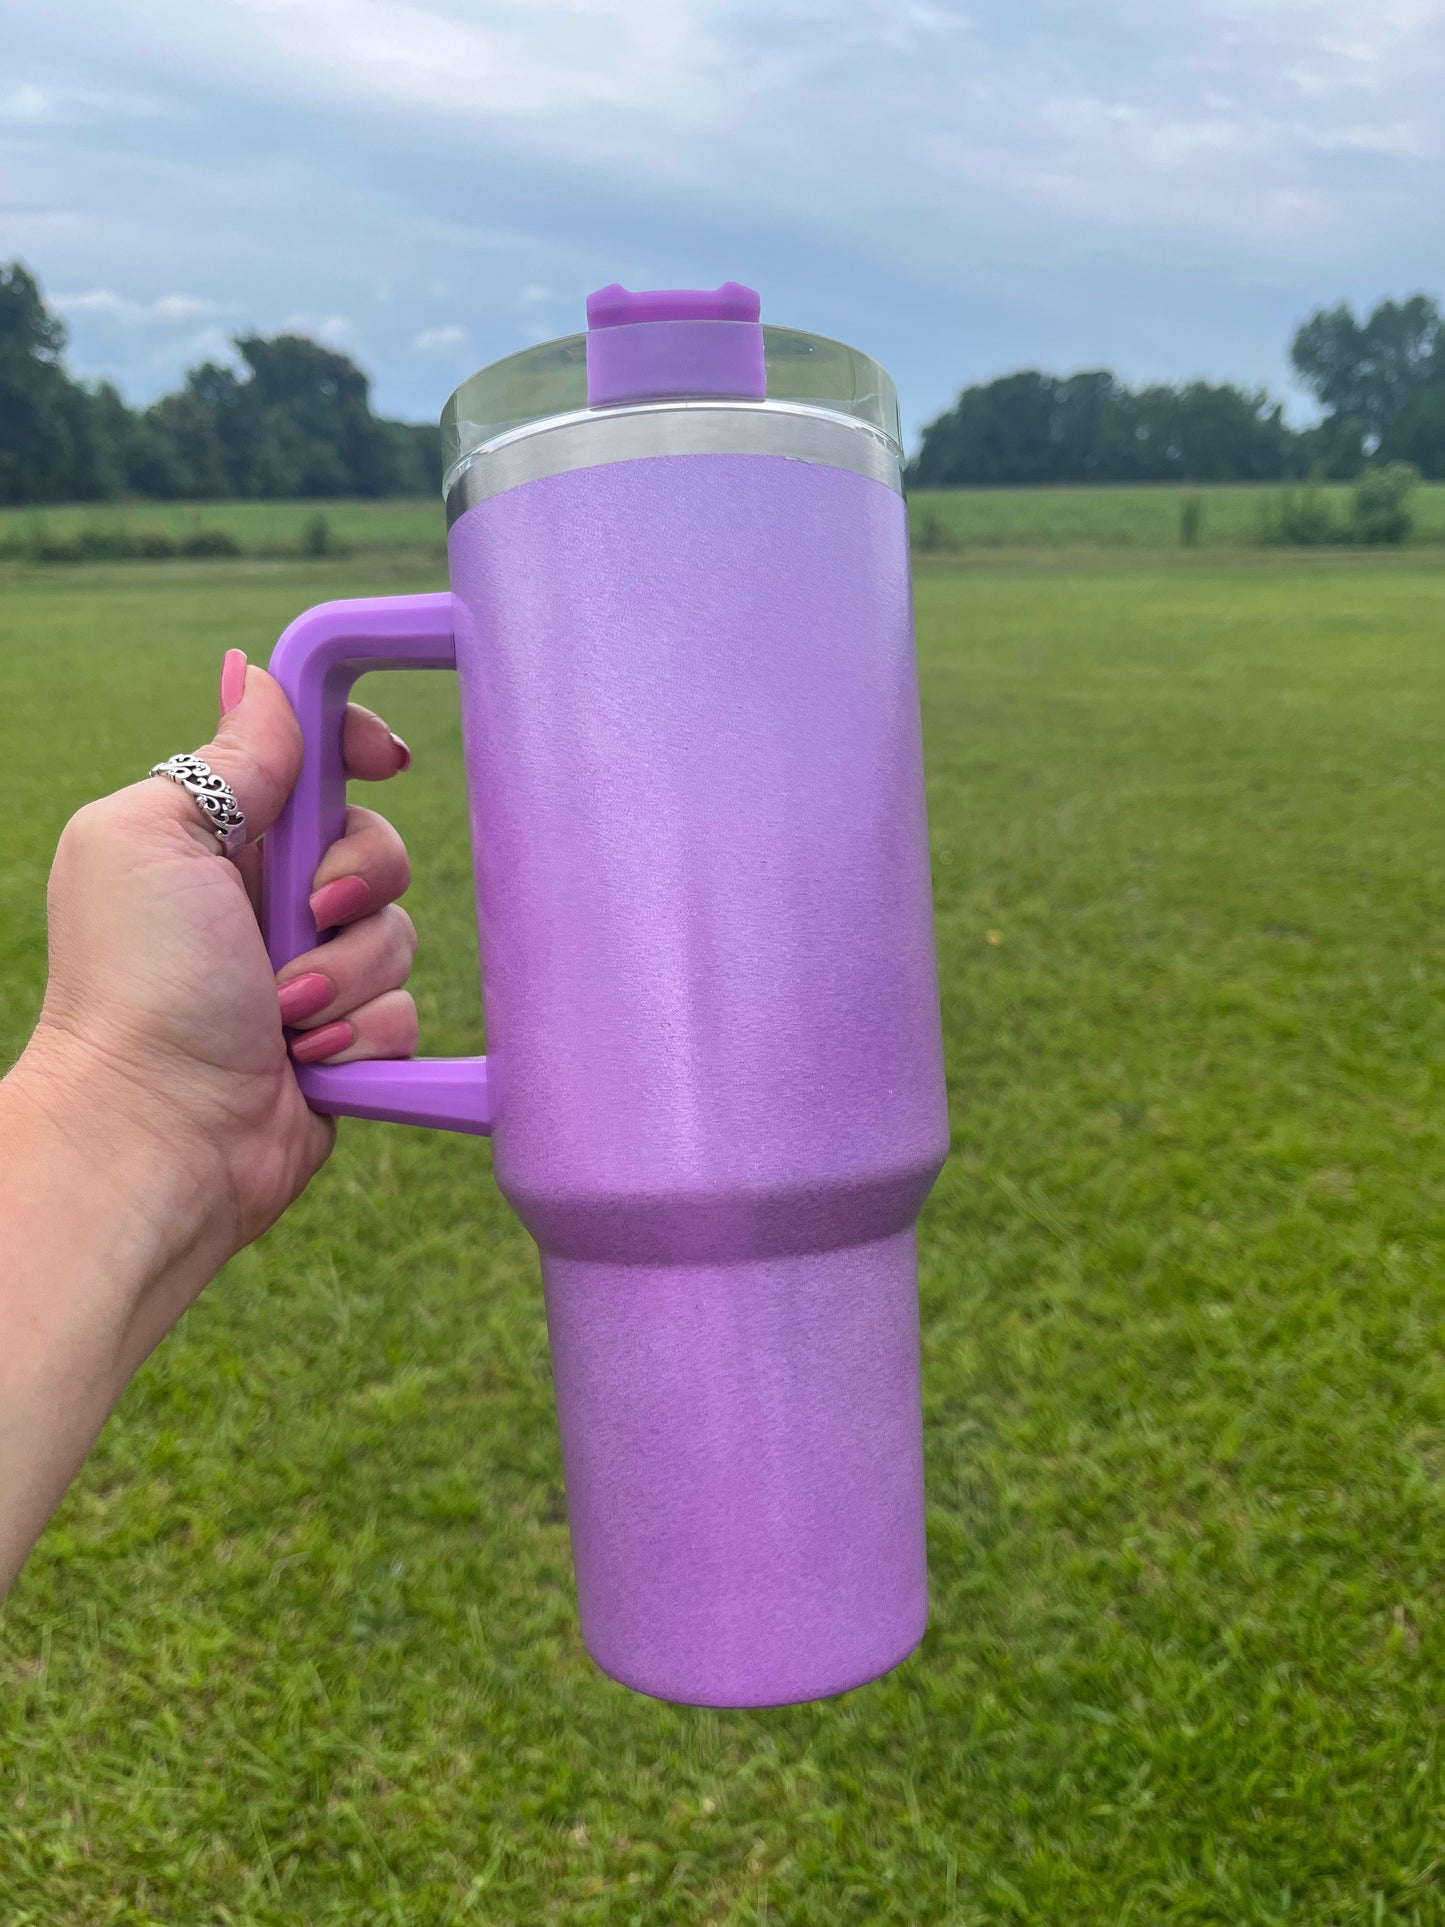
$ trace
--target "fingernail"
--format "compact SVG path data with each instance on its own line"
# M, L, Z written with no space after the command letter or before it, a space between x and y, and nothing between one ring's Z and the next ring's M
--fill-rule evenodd
M301 1063L317 1062L342 1051L354 1042L353 1026L347 1021L339 1020L302 1035L293 1041L290 1047L290 1054L294 1061Z
M371 896L369 885L360 876L349 876L332 881L321 887L310 897L310 908L318 931L329 929L360 914L368 906Z
M221 672L219 700L220 715L224 717L239 703L244 693L247 665L246 653L237 647L226 651Z
M412 766L412 754L407 744L395 733L391 731L391 739L399 755L398 773L404 772Z
M334 986L329 978L321 973L304 973L278 988L278 1003L282 1022L286 1025L293 1025L315 1015L327 1005L335 994Z

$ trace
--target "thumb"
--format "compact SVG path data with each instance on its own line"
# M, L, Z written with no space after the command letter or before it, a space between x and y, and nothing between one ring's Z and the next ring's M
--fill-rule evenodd
M246 819L246 840L249 845L274 824L299 775L302 759L302 734L286 696L273 678L258 666L246 664L239 651L229 653L223 678L223 700L230 698L212 742L197 753L229 784ZM238 696L234 684L243 678Z

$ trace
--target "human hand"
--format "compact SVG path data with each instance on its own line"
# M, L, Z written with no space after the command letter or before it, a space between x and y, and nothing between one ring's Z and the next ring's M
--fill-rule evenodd
M256 917L259 871L255 840L274 822L299 773L302 739L280 686L233 650L223 670L221 726L199 755L231 785L246 816L248 848L236 863L224 860L191 795L173 783L149 778L86 806L66 825L49 888L50 976L39 1026L12 1079L83 1142L94 1137L96 1159L123 1134L131 1160L143 1153L150 1216L171 1234L126 1348L130 1369L221 1263L271 1224L322 1165L335 1138L333 1123L307 1109L291 1063L408 1056L416 1044L416 1011L405 985L415 947L412 923L395 901L410 882L406 850L392 826L368 810L349 808L345 834L321 859L312 904L320 929L337 928L336 936L273 976ZM352 704L343 741L348 775L380 781L407 767L410 753L376 716ZM289 1051L282 1023L295 1027Z

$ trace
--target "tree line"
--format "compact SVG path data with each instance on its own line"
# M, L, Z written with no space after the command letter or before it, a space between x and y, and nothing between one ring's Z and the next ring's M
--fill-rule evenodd
M1318 311L1297 329L1290 347L1292 366L1324 410L1316 426L1294 430L1266 391L1200 381L1131 387L1106 370L1060 376L1028 370L964 389L955 406L927 426L907 480L920 487L1057 483L1353 480L1375 467L1406 463L1428 478L1445 479L1445 325L1438 302L1422 294L1380 304L1362 321L1345 305ZM297 334L235 336L239 368L208 361L188 373L180 389L145 407L131 408L111 382L79 382L64 367L65 331L27 267L0 265L0 505L138 496L164 499L313 498L429 493L440 484L437 427L387 421L371 413L368 378L347 356Z
M907 479L915 487L1106 482L1222 482L1356 479L1373 468L1407 463L1426 478L1445 479L1445 324L1437 302L1421 293L1399 303L1385 300L1361 321L1346 304L1317 311L1294 332L1290 363L1325 412L1317 425L1297 431L1266 391L1198 382L1130 387L1107 370L1060 376L1028 370L964 389L955 406L926 427Z
M188 373L181 388L146 407L131 408L111 382L84 383L64 367L65 326L46 306L35 277L17 261L0 269L0 505L102 500L129 495L162 499L319 498L429 493L440 487L439 429L381 419L371 413L368 378L348 357L300 335L235 336L239 369L208 361Z

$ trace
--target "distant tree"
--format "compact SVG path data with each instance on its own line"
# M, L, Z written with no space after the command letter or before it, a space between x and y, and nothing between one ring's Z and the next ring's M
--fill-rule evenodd
M1148 387L1135 396L1142 445L1148 452L1144 462L1151 479L1205 482L1273 480L1289 472L1294 437L1283 419L1283 409L1262 390L1246 391L1230 384L1214 385L1197 381L1177 387Z
M36 280L21 263L0 268L0 501L11 503L54 498L67 491L73 475L75 413L68 391L71 386L60 362L66 336L62 322L47 312Z
M954 408L924 429L921 449L908 473L915 486L1154 481L1204 482L1279 478L1288 472L1293 440L1279 405L1262 392L1196 382L1178 386L1158 384L1134 391L1103 370L1062 377L1027 371L965 390Z
M338 496L387 494L395 483L391 440L370 410L367 377L346 356L303 337L285 334L270 338L253 335L238 337L236 344L251 376L240 384L241 411L255 435L250 493L262 495Z
M1029 369L964 391L954 408L924 429L921 450L910 468L910 479L917 486L952 486L1014 483L1021 484L1093 479L1117 466L1126 454L1118 446L1118 392L1113 376L1100 371L1061 379Z
M197 499L226 497L238 493L235 473L227 460L216 412L196 390L194 372L181 391L164 397L142 413L139 424L138 446L145 448L151 480L147 484L134 458L131 464L131 482L144 492Z
M114 383L100 380L87 394L95 464L105 480L105 488L97 493L110 497L136 492L130 473L132 449L139 418L129 409Z
M371 411L368 378L348 357L302 336L238 337L239 369L208 362L190 371L181 388L142 410L130 410L112 384L78 384L63 369L64 326L48 311L34 276L20 262L0 269L0 503L102 498L123 493L169 498L373 495L432 492L440 483L439 429L378 419Z
M19 261L0 268L0 367L10 369L17 365L39 364L58 368L66 339L64 324L46 310L37 281Z
M120 426L129 416L116 389L104 384L105 394L65 379L57 408L64 422L64 445L68 454L68 476L57 484L57 493L78 501L109 500L125 492L124 431Z
M1408 414L1382 442L1380 453L1392 460L1408 464L1422 476L1435 480L1445 479L1445 364L1428 384L1423 384Z
M152 408L133 420L125 443L124 466L128 493L159 499L182 499L193 496L192 478L180 450L168 430L168 423Z
M1332 417L1326 417L1317 424L1296 433L1293 446L1294 453L1290 471L1293 476L1321 481L1347 481L1358 477L1365 459L1360 430Z
M1291 345L1291 361L1298 375L1327 411L1320 442L1328 472L1337 475L1358 475L1366 463L1411 462L1426 476L1445 477L1445 324L1436 300L1418 293L1402 302L1382 301L1362 323L1347 304L1317 311L1297 330Z
M414 424L386 421L385 426L391 441L396 493L407 495L439 494L442 480L442 465L439 423Z

